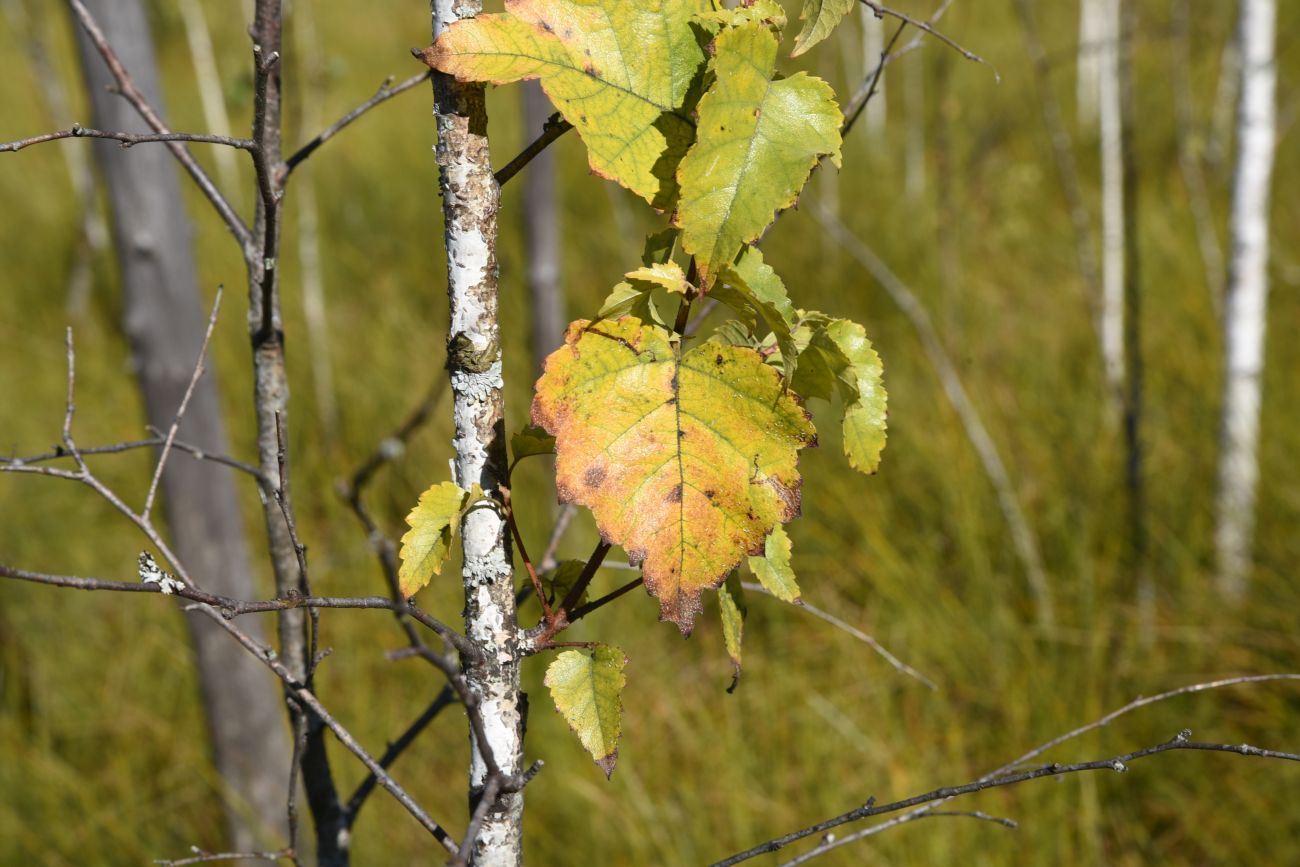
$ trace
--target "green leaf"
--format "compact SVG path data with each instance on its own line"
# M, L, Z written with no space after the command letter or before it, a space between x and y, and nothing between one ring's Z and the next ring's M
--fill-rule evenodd
M511 437L511 452L516 462L526 457L540 455L554 454L555 439L542 429L532 425L527 425Z
M590 655L576 650L561 652L547 669L544 680L559 711L585 748L608 777L612 774L617 758L617 746L621 731L622 704L621 697L626 681L624 673L626 657L619 648L600 645Z
M744 614L736 599L730 591L733 582L730 578L718 591L720 612L725 646L734 668L733 680L727 691L732 693L738 684L742 668L742 658L741 649L744 627ZM735 582L736 589L740 589L737 581Z
M603 303L598 313L598 319L614 319L624 316L631 315L645 322L651 322L666 330L668 327L652 297L655 285L642 281L622 282L614 287Z
M692 22L696 14L709 8L707 0L505 0L506 14L486 14L452 24L422 56L428 65L465 81L486 81L499 84L536 78L561 115L574 126L587 147L592 171L624 185L660 209L670 207L676 196L675 167L694 139L692 115L700 71L707 57Z
M540 577L543 587L547 591L549 604L556 604L564 599L577 582L586 565L585 561L577 560L566 560L558 563L555 568L545 571ZM588 599L588 593L585 589L576 603L580 606Z
M706 342L683 355L668 334L630 317L595 324L579 321L570 325L565 345L549 357L532 406L532 420L557 437L557 487L561 500L590 506L604 540L623 546L633 560L641 562L648 591L660 600L661 615L688 634L699 609L701 591L717 586L745 555L759 553L772 527L798 514L800 480L796 452L816 440L808 414L782 386L778 373L751 349Z
M673 261L643 266L624 275L631 281L640 281L657 285L673 293L685 295L693 289L688 281L680 266Z
M722 267L733 261L742 245L757 238L779 211L793 204L819 157L827 155L839 166L841 114L828 83L801 72L787 79L774 79L778 40L764 25L754 23L722 30L715 40L714 72L717 80L699 102L697 141L676 170L682 196L675 223L683 229L682 248L697 259L702 290L710 287Z
M826 327L825 332L835 344L848 362L847 374L840 377L846 404L843 419L844 449L851 466L863 473L872 474L878 469L881 454L886 442L887 412L887 397L883 382L883 367L862 326L849 320L835 320ZM851 379L853 388L847 386Z
M791 540L782 525L776 525L767 538L763 556L751 557L747 560L749 567L764 588L774 596L783 601L798 604L800 600L800 591L790 564L792 548Z
M794 377L799 353L792 331L796 316L783 282L771 267L764 262L762 254L757 248L746 246L735 264L727 266L723 272L723 278L732 290L741 295L771 329L782 355L782 368L788 382ZM709 295L714 295L719 288L716 283Z
M641 260L643 265L651 265L668 261L672 258L680 231L676 228L671 226L658 232L648 235L645 242Z
M887 402L881 361L868 340L861 325L845 319L829 319L810 328L811 335L800 356L800 365L793 382L793 388L801 395L830 399L832 386L844 402L843 427L843 445L851 467L867 474L874 473L879 466L880 456L886 442Z
M459 528L460 518L471 494L452 482L448 481L433 485L420 496L417 506L405 517L410 529L401 537L399 584L402 595L407 598L428 584L434 574L439 574Z
M800 17L805 23L796 38L791 57L799 56L827 37L848 13L858 5L858 0L805 0Z

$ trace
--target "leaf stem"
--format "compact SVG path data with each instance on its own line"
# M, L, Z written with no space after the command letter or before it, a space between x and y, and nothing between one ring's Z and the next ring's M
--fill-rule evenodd
M553 615L539 577L528 553L514 514L510 489L501 483L498 488L501 494L504 514L529 578L542 609L545 622L551 622Z

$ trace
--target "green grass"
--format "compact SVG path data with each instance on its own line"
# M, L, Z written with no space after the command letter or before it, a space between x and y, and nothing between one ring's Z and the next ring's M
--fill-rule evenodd
M1120 435L1103 408L1100 366L1067 218L1010 4L956 3L943 28L988 58L1002 78L933 44L902 61L926 69L927 193L914 201L903 190L904 89L892 68L886 138L850 137L842 176L815 181L806 202L837 184L842 216L926 302L1001 453L1041 546L1057 604L1058 628L1042 632L993 492L908 323L883 292L800 211L783 218L766 249L799 304L863 320L886 364L891 433L881 472L870 480L849 473L829 423L820 449L805 454L805 516L790 527L806 599L862 627L939 684L936 692L900 675L856 640L793 608L751 596L742 685L734 695L714 607L686 643L640 593L579 626L576 638L614 638L630 655L619 769L607 784L548 704L539 659L524 668L532 703L527 754L548 764L527 792L528 858L534 864L689 864L707 861L876 797L886 800L969 779L1138 695L1229 674L1300 670L1295 563L1300 556L1299 379L1300 268L1289 240L1300 236L1300 154L1290 132L1279 141L1257 554L1248 603L1226 607L1212 592L1212 506L1221 346L1176 160L1166 4L1145 2L1136 50L1151 574L1159 591L1155 631L1139 635L1133 574L1125 564ZM138 864L220 844L221 815L182 622L166 601L91 594L0 584L0 864ZM318 186L340 429L332 441L319 433L292 240L284 264L297 501L318 592L372 594L383 587L373 556L333 488L444 372L445 278L428 93L420 90L378 110L321 150L304 169ZM1018 819L1019 831L953 817L912 824L842 851L821 864L1275 864L1300 862L1299 768L1218 755L1174 754L1135 764L1130 773L1045 781L969 798L962 806ZM56 145L1 158L0 448L23 455L57 439L63 400L64 289L77 235L74 202ZM49 479L0 477L0 560L32 569L127 578L141 540L85 489ZM321 698L372 751L396 735L441 685L423 665L383 659L402 639L382 612L325 613ZM1296 749L1297 690L1280 685L1229 690L1154 706L1052 753L1048 760L1096 759L1193 730L1198 738ZM641 231L663 221L588 173L581 144L571 135L555 146L563 172L565 280L573 316L589 313L635 259ZM357 11L319 9L327 118L368 96L385 75L415 72L405 49L427 42L427 6L389 1ZM74 322L79 361L78 438L87 445L137 436L143 423L117 321L120 303L111 261L101 261L91 310ZM202 285L228 287L214 348L235 455L252 450L242 266L228 236L191 191ZM463 715L447 712L396 767L396 778L452 829L465 823ZM506 188L501 248L503 324L512 426L526 417L531 369L516 185ZM369 494L376 512L394 531L422 488L446 475L450 423L444 410ZM377 792L355 830L356 864L404 864L438 857L429 839L389 797ZM0 139L68 124L45 114L15 34L0 27ZM156 18L174 128L203 127L179 19L163 9ZM242 125L248 98L244 22L207 3L232 112ZM1219 4L1194 20L1195 100L1206 117L1232 12ZM1059 98L1072 116L1073 4L1039 4ZM552 514L543 462L530 462L516 479L526 538L539 548ZM491 94L495 160L501 164L525 141L514 88ZM104 458L94 466L138 503L147 484L148 460L139 455ZM1282 38L1280 103L1292 112L1300 55ZM814 52L810 62L842 90L847 75L835 40ZM452 580L425 590L423 604L449 620L461 609ZM69 35L53 10L57 63L76 90ZM1096 198L1095 141L1077 136L1087 195ZM585 519L571 530L563 555L586 556L595 536ZM331 756L345 790L363 773L341 748ZM1210 176L1222 230L1228 184L1223 170ZM1300 7L1280 3L1282 35L1300 28ZM254 490L244 490L251 539L260 540ZM297 226L291 189L287 238Z

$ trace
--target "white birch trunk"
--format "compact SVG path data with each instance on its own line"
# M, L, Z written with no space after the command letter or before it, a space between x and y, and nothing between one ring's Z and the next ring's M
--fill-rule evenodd
M477 482L490 494L497 489L506 469L502 367L498 320L496 241L499 192L490 164L483 85L457 83L450 75L434 74L435 112L438 130L437 156L444 213L450 311L448 364L454 403L456 481L465 488ZM478 696L487 744L471 739L470 797L472 806L481 796L489 771L488 752L505 775L522 773L522 712L519 673L520 651L515 609L512 564L507 527L495 509L473 509L463 518L463 534L466 637L482 652L481 660L464 659L467 686ZM470 857L474 865L518 865L522 859L522 794L504 794L486 815ZM479 0L432 0L434 39L452 22L481 12Z
M862 52L864 77L872 72L880 63L885 44L885 24L870 8L863 6L860 12L863 32L862 41ZM887 114L887 105L884 69L882 70L875 93L865 109L862 122L871 141L879 140L883 135Z
M1120 0L1101 0L1104 18L1098 45L1100 62L1099 89L1100 150L1102 185L1102 290L1101 345L1107 383L1113 397L1122 395L1125 376L1124 323L1125 234L1124 229L1123 170L1123 135L1120 66Z
M1103 65L1102 54L1108 31L1106 6L1111 0L1080 0L1079 40L1076 66L1077 72L1076 92L1078 122L1081 128L1091 127L1097 121L1101 97L1100 86Z
M1237 114L1238 151L1234 175L1231 218L1231 258L1224 316L1226 369L1220 435L1220 454L1216 508L1216 540L1219 591L1231 599L1243 597L1250 569L1258 466L1257 452L1268 289L1267 271L1270 191L1276 132L1275 79L1276 0L1242 0L1240 10L1241 99Z

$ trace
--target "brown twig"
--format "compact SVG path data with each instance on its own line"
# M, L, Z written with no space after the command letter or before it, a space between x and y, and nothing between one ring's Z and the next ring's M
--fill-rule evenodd
M18 140L0 144L0 152L16 152L37 144L72 138L93 138L119 141L124 149L143 143L187 142L221 145L248 151L254 147L253 140L217 135L190 133L171 133L141 134L116 131L106 131L85 127L74 123L69 129L46 133Z
M432 69L407 79L394 86L391 76L384 81L374 95L353 109L302 146L285 160L281 175L282 182L300 164L313 154L315 150L369 110L390 99L427 81L432 74Z
M205 615L225 629L247 650L275 673L284 683L286 691L308 708L323 725L331 730L343 746L355 755L376 777L379 783L432 835L450 852L455 853L457 849L456 843L447 832L424 811L419 805L366 751L343 725L331 715L310 690L296 680L274 651L256 641L230 623L217 609L205 604L186 606Z
M916 18L880 4L871 0L858 0L865 6L872 10L878 18L886 16L893 17L922 31L937 39L955 50L967 59L988 66L993 72L996 80L1000 81L1000 76L995 67L983 58L963 46L933 27L931 23Z
M508 163L494 174L498 186L503 186L539 154L573 127L557 113L546 122L540 135Z
M389 745L385 752L378 760L378 764L385 769L389 768L441 712L446 707L454 703L456 699L453 689L446 685L438 694L433 701L407 728L400 736ZM377 784L377 779L372 772L358 786L344 808L345 823L349 828L353 825L360 810Z
M363 597L331 597L295 596L257 601L241 600L209 593L188 582L186 587L174 591L175 596L197 603L212 606L229 619L251 614L302 609L339 609L399 611L416 619L460 652L475 653L475 649L456 631L411 604L379 596ZM154 593L163 592L154 584L32 572L0 563L0 576L50 586L91 591ZM163 556L172 564L172 557L163 548Z
M223 291L223 287L218 286L216 294L195 365L185 391L164 440L155 468L141 514L147 517L151 516L157 490L177 433L197 384L205 369L205 360L220 308Z
M257 467L225 455L213 454L204 449L178 439L172 442L173 449L187 454L197 460L206 460L221 464L251 476L261 484L264 480ZM97 447L79 447L79 453L84 456L107 454L117 454L136 450L162 447L166 439L158 429L147 428L157 435L150 439L127 441ZM71 457L66 448L60 447L53 451L35 455L0 458L0 472L6 467L23 467Z

